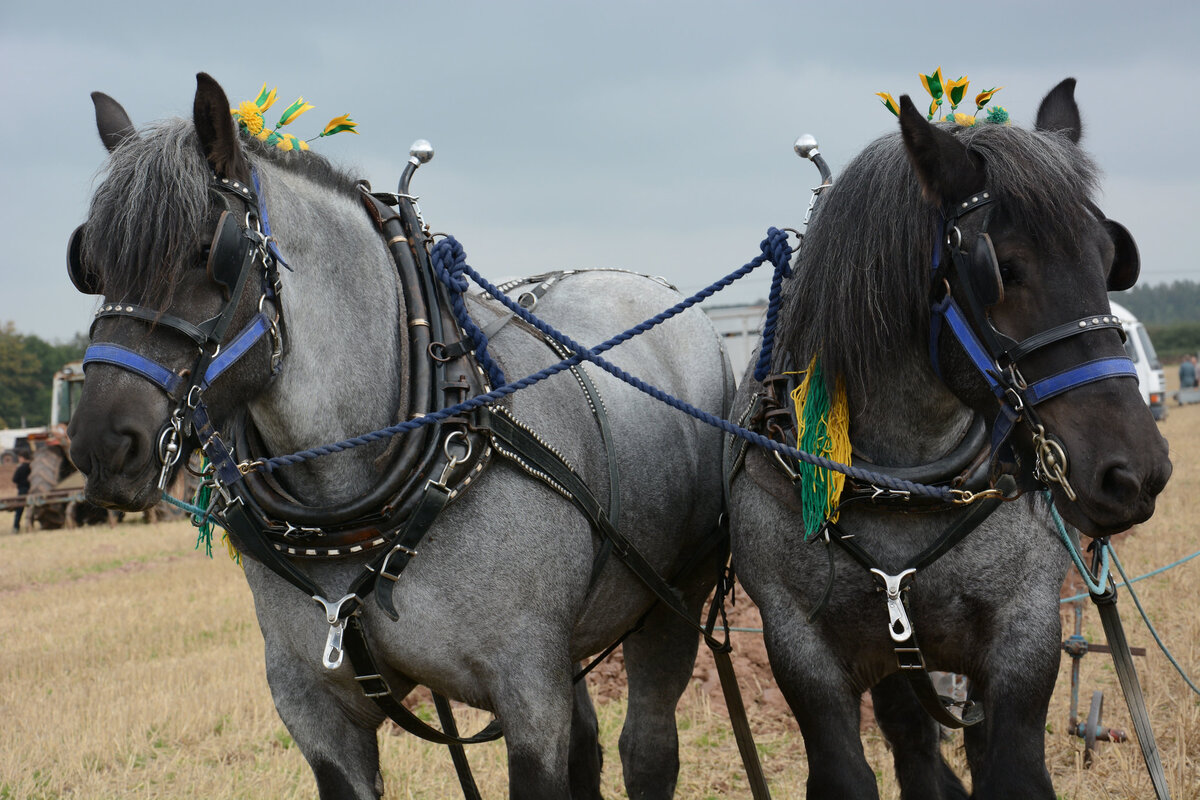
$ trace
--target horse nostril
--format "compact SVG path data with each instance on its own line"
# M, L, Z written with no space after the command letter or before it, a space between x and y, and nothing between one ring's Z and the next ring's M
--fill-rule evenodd
M1138 501L1142 491L1142 484L1137 475L1124 464L1116 464L1104 471L1101 481L1101 489L1107 499L1114 504L1131 505Z
M115 426L110 435L110 468L117 474L128 468L139 469L152 454L151 437L138 425L129 423Z

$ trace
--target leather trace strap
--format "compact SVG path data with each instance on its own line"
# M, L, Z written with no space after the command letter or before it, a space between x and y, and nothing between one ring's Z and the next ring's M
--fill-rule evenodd
M1139 680L1117 607L1117 594L1115 585L1110 577L1103 593L1089 593L1099 612L1113 661L1157 800L1170 800L1169 789ZM1096 573L1103 548L1110 546L1106 538L1095 541L1092 573Z

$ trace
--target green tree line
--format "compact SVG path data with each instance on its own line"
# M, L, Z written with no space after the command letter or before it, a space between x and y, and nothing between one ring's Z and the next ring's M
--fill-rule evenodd
M34 335L19 334L11 321L0 325L0 428L35 427L48 424L50 419L52 380L55 372L68 362L81 359L88 343L84 334L77 334L71 341L50 343Z
M1161 360L1165 363L1177 363L1184 355L1200 353L1200 282L1185 280L1164 284L1136 286L1129 291L1110 294L1111 299L1125 307L1144 324Z
M1180 323L1200 323L1200 282L1188 280L1152 285L1138 285L1127 291L1110 294L1111 299L1128 309L1146 326L1162 326Z

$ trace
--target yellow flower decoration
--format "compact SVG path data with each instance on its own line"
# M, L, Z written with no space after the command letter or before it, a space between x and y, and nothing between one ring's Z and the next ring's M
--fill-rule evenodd
M994 94L1004 87L994 87L994 88L986 90L978 94L975 98L977 109L982 109L992 98Z
M314 107L310 104L306 103L301 96L284 111L276 127L282 127L292 122L301 115Z
M970 82L968 76L964 75L956 79L945 79L940 66L930 74L919 74L922 85L932 99L928 107L927 120L954 121L961 125L969 126L984 122L993 123L1008 123L1007 112L1001 109L998 113L988 113L986 117L958 113L956 109L964 99ZM899 107L892 95L886 92L876 92L876 96L880 98L884 106L895 115L899 117ZM995 93L1005 87L995 87L984 91L976 96L977 114L992 98ZM949 112L943 112L943 105L948 98L950 106Z
M334 118L330 120L317 138L332 135L339 132L348 131L357 135L359 131L355 130L358 123L352 120L348 113Z
M946 95L950 101L952 110L956 109L958 105L962 102L969 84L969 80L967 76L962 76L955 80L946 80L945 85Z
M277 89L274 87L268 92L264 83L256 100L254 101L260 112L265 112L275 103Z
M931 75L920 74L921 81L924 88L935 101L940 101L944 94L944 85L942 73L940 66ZM940 102L936 103L940 106Z
M896 100L889 93L883 92L877 92L876 96L880 97L884 106L895 115L899 117L899 106Z
M236 109L231 109L231 113L238 121L239 125L247 134L287 152L309 150L308 140L301 139L289 133L282 133L277 129L289 124L314 107L301 96L283 111L275 130L265 127L263 113L272 106L277 98L277 91L275 87L268 91L264 82L257 98L253 101L242 102ZM331 120L315 138L332 135L344 131L350 131L357 134L356 124L347 113Z
M240 104L238 108L234 113L238 118L241 123L251 135L257 135L262 131L264 124L263 117L257 105L253 102L249 101L245 101Z

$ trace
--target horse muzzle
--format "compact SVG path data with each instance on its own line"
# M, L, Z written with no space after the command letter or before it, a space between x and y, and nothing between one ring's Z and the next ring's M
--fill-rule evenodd
M1119 533L1150 518L1154 511L1157 497L1165 487L1172 473L1167 442L1160 434L1148 411L1135 395L1136 405L1124 417L1124 424L1109 426L1097 423L1103 416L1094 417L1088 427L1077 427L1065 421L1059 430L1070 458L1067 478L1076 496L1073 501L1061 486L1052 486L1056 506L1062 515L1083 534L1093 537L1102 537Z
M129 511L142 511L154 505L162 498L158 483L161 466L157 451L159 431L148 424L147 420L160 417L156 414L141 415L132 405L114 405L104 414L82 401L70 423L71 459L87 477L86 496L88 501L107 508Z

